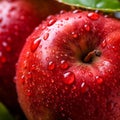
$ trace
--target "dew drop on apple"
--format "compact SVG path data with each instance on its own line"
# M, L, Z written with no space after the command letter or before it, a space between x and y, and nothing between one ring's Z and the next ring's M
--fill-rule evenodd
M54 79L51 79L51 83L54 83L55 82Z
M14 7L13 5L9 10L9 12L15 11L16 9L15 5Z
M31 66L31 70L34 71L36 68L34 64Z
M63 106L61 106L60 109L62 112L64 110Z
M11 47L9 46L7 42L2 42L3 47L5 48L7 52L10 52L11 51Z
M60 68L63 69L67 69L69 66L67 61L65 60L61 60L60 64Z
M27 67L27 62L26 59L23 63L23 66L25 70Z
M93 73L91 72L90 72L87 74L91 77L93 77Z
M88 18L90 18L92 20L98 20L99 18L99 14L94 12L90 12L89 14L88 12L88 16L87 14Z
M77 9L73 11L74 14L79 13L82 11L78 9Z
M13 78L13 82L16 84L17 77L15 75Z
M88 91L88 87L85 82L82 82L81 87L81 92L84 93Z
M17 32L19 30L19 26L18 25L14 25L14 28Z
M32 76L31 72L28 72L27 77L29 79L33 78L32 77Z
M72 37L74 38L78 38L78 34L74 32L72 32Z
M90 26L86 24L85 23L84 28L85 30L89 32L90 30Z
M41 39L37 38L39 39L34 40L31 45L31 52L35 52L39 45L41 41Z
M101 45L102 48L105 48L107 44L106 40L104 40Z
M61 14L63 14L67 12L65 10L61 10L60 13Z
M114 46L112 46L113 51L117 52L117 48Z
M69 71L63 74L63 81L64 83L70 85L71 83L72 85L75 80L75 76L73 72Z
M25 76L23 74L21 77L21 84L23 84L24 86L25 82Z
M56 21L56 19L52 19L48 22L48 26L49 26L53 25Z
M20 20L24 20L25 18L24 14L23 16L22 14L20 17Z
M103 79L101 77L97 76L96 77L96 81L98 84L102 84L103 83Z
M52 61L51 60L48 64L48 70L54 70L55 68L55 63Z
M9 43L10 43L14 40L10 37L9 37L5 40Z
M65 20L69 20L69 17L66 17Z
M27 90L27 96L29 96L30 98L31 94L31 90Z
M47 33L44 34L43 39L46 40L48 39L49 35L48 31Z

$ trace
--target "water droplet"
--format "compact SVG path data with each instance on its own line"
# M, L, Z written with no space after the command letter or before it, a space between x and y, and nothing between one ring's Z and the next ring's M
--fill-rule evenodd
M78 17L79 19L83 17L81 16L80 14Z
M6 51L9 52L11 51L11 47L6 43L8 42L2 42L3 47L5 47Z
M45 33L44 37L42 38L45 40L47 40L49 36L49 33Z
M21 84L25 84L25 76L23 74L21 77Z
M29 80L33 77L32 76L31 72L28 72L27 77Z
M10 44L12 42L12 38L10 37L8 37L7 40Z
M48 22L48 26L49 26L53 25L56 21L56 19L52 19Z
M82 82L81 87L81 92L84 93L88 91L88 87L85 82Z
M31 68L32 71L34 71L36 67L34 66L36 65L32 65Z
M2 44L5 48L7 45L7 43L6 42L2 42Z
M23 63L23 66L25 70L27 67L27 62L26 59Z
M69 17L66 17L65 20L69 20Z
M41 41L41 39L39 38L35 40L34 40L31 45L31 52L35 52L35 51L38 47Z
M93 77L93 73L89 72L88 75L91 77Z
M29 96L30 98L31 94L31 90L27 90L27 96Z
M5 24L1 25L2 30L3 29L6 29L7 25L6 27L6 24Z
M43 31L46 27L47 26L43 24L42 26L41 24L41 28ZM39 27L36 27L35 29L36 31L39 30Z
M101 45L102 48L105 48L107 44L106 40L104 40Z
M51 83L54 83L55 82L52 78L51 81Z
M76 90L77 88L78 87L74 86L72 87L72 91Z
M26 54L26 58L29 58L30 54L30 52L27 52Z
M16 31L19 30L19 26L17 25L15 25L14 28Z
M52 61L51 60L48 64L48 70L54 70L55 68L55 63Z
M61 10L60 13L61 14L63 14L67 12L65 10Z
M0 50L0 56L1 58L3 54Z
M87 14L88 18L90 18L92 20L98 20L99 16L99 14L94 12L90 12L89 14L88 12L88 16Z
M62 60L61 59L60 65L61 69L67 69L69 66L67 62L68 61Z
M24 20L25 18L25 16L21 15L20 18L20 20Z
M64 83L69 85L73 83L75 80L75 76L73 72L69 71L63 74L63 81Z
M60 109L62 112L64 110L63 106L61 106Z
M13 6L9 9L9 12L11 12L15 10L17 9L15 8L17 7Z
M85 30L89 32L90 30L90 26L86 24L84 26Z
M78 38L78 34L74 32L72 32L73 39L74 38Z
M99 84L102 84L103 83L103 79L101 77L97 76L96 75L96 80L98 81L95 81Z
M117 48L114 46L112 46L113 51L117 52Z
M74 14L79 13L82 11L78 9L77 9L73 11Z
M13 78L13 82L16 84L17 77L15 75Z

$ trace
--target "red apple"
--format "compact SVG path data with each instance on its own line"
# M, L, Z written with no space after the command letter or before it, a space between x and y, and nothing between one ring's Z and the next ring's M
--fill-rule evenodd
M120 120L120 21L116 19L111 17L107 17L101 13L86 11L75 10L73 11L67 12L50 17L48 17L46 21L42 22L36 30L29 36L21 53L18 61L16 77L16 84L18 95L19 102L25 114L29 120Z
M11 111L11 112L16 111L18 111L18 106L16 92L15 86L13 82L13 79L15 75L15 65L18 58L20 52L27 36L29 35L38 24L41 20L41 17L31 4L27 2L16 0L9 2L11 1L4 0L2 1L0 1L0 101L4 103Z
M55 13L61 9L64 8L64 5L60 4L55 3L57 2L50 1L48 0L44 1L34 0L36 1L30 0L1 0L0 3L0 101L2 102L11 110L17 111L18 106L17 101L17 99L15 85L13 82L13 79L15 75L15 65L17 61L18 57L23 45L24 45L25 40L27 37L40 22L50 14ZM52 10L52 8L55 4L56 6L61 5L56 9Z

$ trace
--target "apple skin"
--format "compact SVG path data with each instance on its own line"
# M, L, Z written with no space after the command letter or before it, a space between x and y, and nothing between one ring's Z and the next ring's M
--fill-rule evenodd
M120 120L120 57L120 21L116 19L111 17L107 17L101 13L98 13L90 11L85 11L76 10L68 12L49 17L38 26L34 31L28 38L23 48L18 61L16 75L16 85L18 96L19 102L25 114L29 120Z
M50 3L49 0L44 1L34 0L36 1L30 0L1 0L0 3L0 101L3 103L9 108L11 112L16 112L19 107L18 106L16 91L15 85L13 81L14 81L15 71L15 65L18 59L19 55L20 52L28 36L38 24L50 14L54 14L64 7L66 5L58 4L55 2L51 1ZM53 11L52 10L53 5L59 6L58 8ZM40 6L40 5L43 7L42 9ZM68 9L68 7L65 8Z
M12 1L2 0L4 1L0 1L0 100L10 111L13 114L19 113L20 110L19 105L17 101L17 96L14 82L15 70L15 65L18 59L19 54L24 44L27 37L39 23L41 20L42 19L40 15L30 3L23 1L15 1L17 0ZM33 21L34 18L34 23Z

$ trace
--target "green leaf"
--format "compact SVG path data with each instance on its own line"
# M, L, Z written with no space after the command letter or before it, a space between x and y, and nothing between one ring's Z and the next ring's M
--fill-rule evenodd
M13 120L12 116L10 114L3 104L1 102L0 105L0 120Z
M99 10L111 12L114 11L112 12L119 11L120 11L120 0L57 0L60 2L64 2L62 3L68 4L73 6L82 7L80 8L85 8L93 10Z

